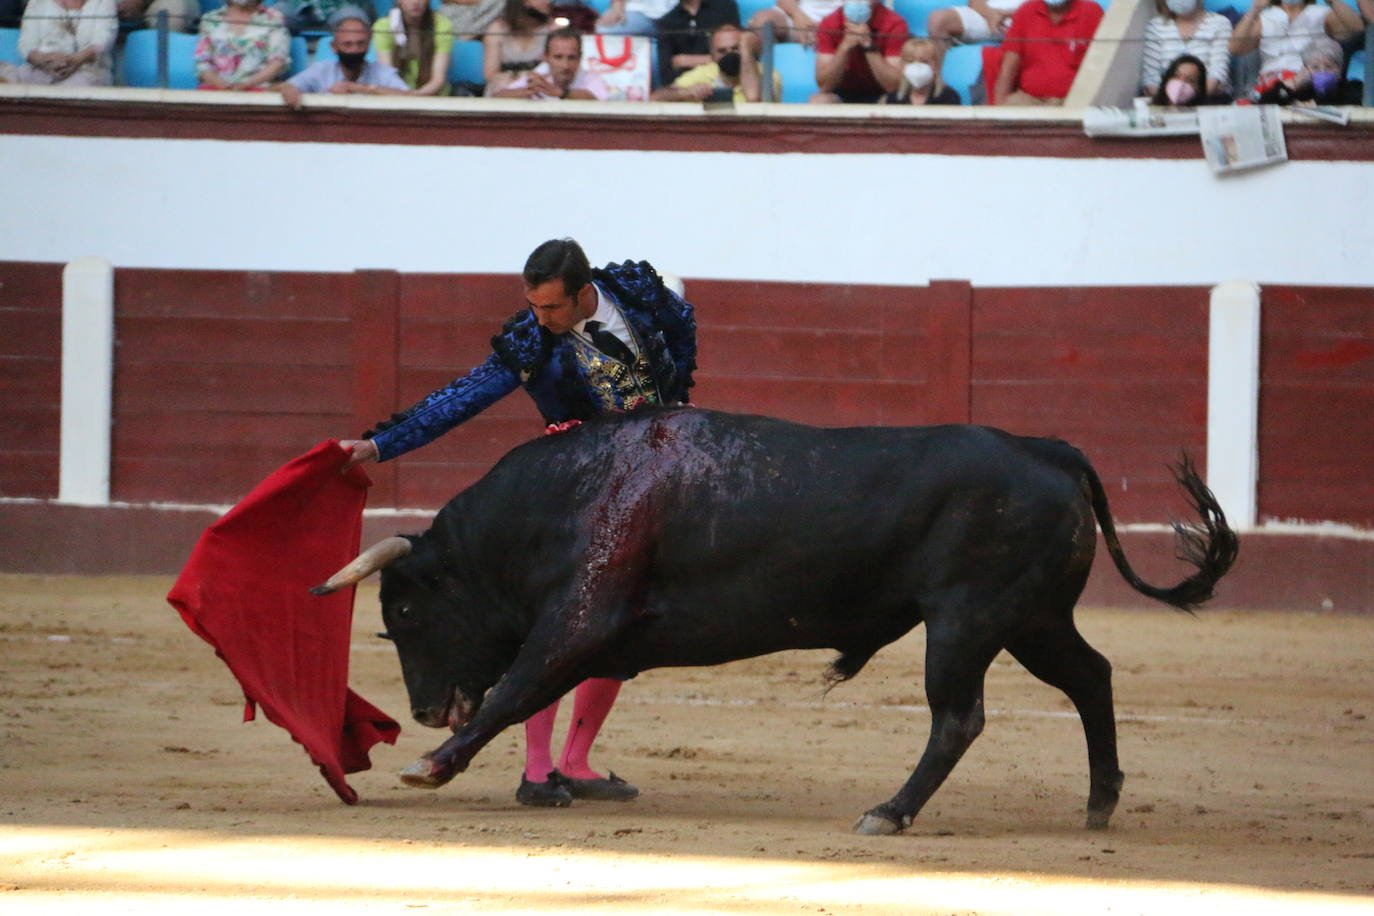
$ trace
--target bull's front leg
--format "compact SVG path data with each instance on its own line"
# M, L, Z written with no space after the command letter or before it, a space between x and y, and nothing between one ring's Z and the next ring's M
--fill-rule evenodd
M585 678L586 663L607 645L616 633L611 629L592 634L584 630L574 638L568 636L578 630L568 628L566 617L559 615L556 625L549 627L545 633L536 632L522 647L511 667L488 692L475 715L440 746L401 771L401 779L407 785L420 788L438 788L466 769L473 757L494 738L508 727L519 724L561 698Z
M660 520L660 502L656 497L656 484L662 475L652 465L646 469L628 461L619 463L608 473L601 497L588 508L589 542L581 570L559 611L546 608L509 669L488 693L475 716L448 740L402 772L402 781L414 787L437 788L465 769L476 753L505 728L524 721L560 698L586 677L590 661L606 649L643 610Z

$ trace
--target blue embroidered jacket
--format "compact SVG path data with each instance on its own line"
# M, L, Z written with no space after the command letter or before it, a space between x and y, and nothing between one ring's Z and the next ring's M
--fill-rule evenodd
M388 460L426 444L475 415L523 385L547 423L590 419L605 410L589 389L589 384L577 361L572 334L556 335L539 326L531 309L524 309L511 318L492 341L493 353L477 367L362 435L376 444L380 460ZM662 404L685 402L695 368L696 330L692 306L667 288L650 263L628 261L592 271L593 282L615 302L640 344Z

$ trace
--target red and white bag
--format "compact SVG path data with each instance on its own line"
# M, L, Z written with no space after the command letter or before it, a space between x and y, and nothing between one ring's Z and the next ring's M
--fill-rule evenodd
M651 90L651 39L641 36L583 35L583 67L600 76L610 88L609 101L646 101Z

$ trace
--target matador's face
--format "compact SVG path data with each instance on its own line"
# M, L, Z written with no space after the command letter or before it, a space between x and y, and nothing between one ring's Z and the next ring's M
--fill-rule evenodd
M527 300L540 325L555 334L565 334L578 323L589 318L595 313L596 301L595 288L589 283L576 293L567 293L561 278L555 278L535 286L526 288Z

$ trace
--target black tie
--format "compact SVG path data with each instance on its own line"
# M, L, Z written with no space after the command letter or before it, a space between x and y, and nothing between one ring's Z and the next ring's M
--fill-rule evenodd
M634 362L634 356L632 352L621 339L609 331L605 330L601 322L592 320L586 322L585 327L586 332L598 350L624 364L628 366Z

